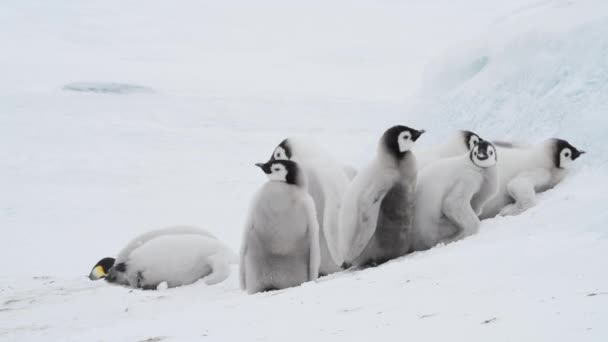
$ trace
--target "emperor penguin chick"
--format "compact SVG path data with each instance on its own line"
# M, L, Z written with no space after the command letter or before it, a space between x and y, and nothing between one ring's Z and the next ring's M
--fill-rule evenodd
M230 264L237 261L236 255L226 246L205 230L194 227L182 226L175 226L162 229L155 230L139 235L130 242L121 250L116 258L104 258L97 263L92 270L89 277L93 280L104 278L109 282L135 288L150 289L156 289L163 286L174 287L191 284L202 278L205 283L212 285L224 280L230 275Z
M416 192L416 199L414 221L412 233L412 250L417 251L428 249L440 243L446 243L458 240L478 232L480 221L478 216L486 202L496 194L498 185L498 179L496 167L497 155L495 148L491 143L481 140L467 155L443 159L432 164L421 170Z
M346 266L351 265L358 267L376 265L404 255L410 247L407 238L412 224L417 173L416 158L410 150L416 141L425 131L398 125L388 129L380 138L376 158L356 175L346 192L339 215L339 244Z
M270 160L291 160L296 162L306 177L308 185L308 192L314 201L319 225L319 231L321 262L319 272L321 276L330 274L339 270L343 261L339 254L337 245L338 227L338 213L342 198L351 180L356 172L346 166L339 163L323 150L304 140L295 138L286 138L274 150Z
M498 193L486 204L480 217L484 219L493 217L497 215L516 215L534 206L536 202L536 194L552 188L560 182L566 174L568 166L586 152L578 149L565 140L552 138L536 145L528 146L520 146L502 142L496 142L497 150L501 157L500 163L498 163L499 183Z
M240 255L240 286L250 294L266 291L293 287L318 278L320 261L319 240L319 230L314 203L307 191L306 178L296 162L288 160L272 160L265 163L257 164L269 178L255 196L252 202L244 231Z

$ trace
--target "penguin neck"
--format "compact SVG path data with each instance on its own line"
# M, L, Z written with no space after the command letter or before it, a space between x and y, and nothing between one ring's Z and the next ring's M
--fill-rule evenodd
M487 170L494 168L496 168L496 163L492 166L488 167L482 167L476 164L473 160L471 153L469 153L459 157L466 159L468 167L472 169L476 171L476 172L483 173Z
M564 170L558 167L559 164L559 160L557 156L556 147L553 139L549 139L531 148L530 147L529 156L530 158L534 159L535 164L539 164L546 167L555 169L560 170Z
M294 183L290 184L300 189L302 189L305 191L307 191L308 187L308 180L306 176L302 170L299 171Z
M407 151L402 153L398 153L394 151L390 151L384 144L380 144L377 155L377 159L383 164L398 168L401 162L407 158L411 151Z

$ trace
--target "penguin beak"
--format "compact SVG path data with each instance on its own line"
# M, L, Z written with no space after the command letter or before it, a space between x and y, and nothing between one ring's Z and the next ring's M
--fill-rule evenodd
M89 276L89 279L92 280L98 280L105 277L107 275L105 271L102 266L96 266L91 272Z
M267 174L270 174L270 164L268 163L257 163L254 165L262 169L263 172Z
M412 136L412 140L415 142L420 136L426 132L425 130L419 130L415 132L414 132Z

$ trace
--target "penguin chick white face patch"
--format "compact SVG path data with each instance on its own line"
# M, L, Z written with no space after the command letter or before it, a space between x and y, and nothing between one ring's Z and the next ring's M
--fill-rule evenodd
M404 131L399 134L397 139L399 150L402 153L410 150L415 142L412 139L411 133L408 131Z
M279 160L289 160L289 159L285 150L283 147L280 146L276 148L273 154L274 159Z
M473 149L479 143L480 139L477 135L473 134L471 134L469 138L469 140L468 144L469 150Z
M483 144L479 144L472 149L471 154L471 159L475 165L479 167L484 168L490 167L495 165L497 161L497 157L496 152L494 146L484 142Z
M284 165L280 164L272 164L270 167L270 172L267 177L271 180L278 181L286 182L287 180L287 176L288 172Z
M572 163L573 159L573 153L571 149L569 148L564 148L560 153L560 157L559 165L561 168L565 168L569 166Z

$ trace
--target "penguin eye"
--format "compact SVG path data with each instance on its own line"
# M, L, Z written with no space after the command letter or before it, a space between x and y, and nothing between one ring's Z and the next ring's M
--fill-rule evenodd
M474 156L477 156L478 152L476 150L474 153Z
M568 152L567 151L564 155L566 156L564 157L570 157L570 153Z
M489 152L490 157L491 156L495 153L491 150Z

